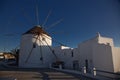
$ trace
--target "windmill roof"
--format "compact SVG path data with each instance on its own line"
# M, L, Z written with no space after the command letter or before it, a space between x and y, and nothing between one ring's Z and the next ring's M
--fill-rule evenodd
M43 28L39 26L34 26L34 27L24 33L25 34L38 34L36 35L41 34L45 34L49 36L49 34L43 30Z

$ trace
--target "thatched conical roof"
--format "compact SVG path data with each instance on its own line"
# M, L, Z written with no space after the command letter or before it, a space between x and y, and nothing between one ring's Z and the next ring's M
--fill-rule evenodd
M43 30L43 28L39 26L34 26L34 27L24 33L25 34L36 34L37 35L41 34L45 34L49 36L49 34Z

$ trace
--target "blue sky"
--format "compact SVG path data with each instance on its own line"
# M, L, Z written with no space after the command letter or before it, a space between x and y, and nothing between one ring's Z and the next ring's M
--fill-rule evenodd
M38 6L39 20L40 24L43 24L45 19L51 9L51 14L48 19L47 23L46 23L44 28L47 28L52 24L61 19L63 19L63 21L52 28L48 29L47 32L56 40L71 47L77 47L77 44L81 43L82 41L86 40L95 36L97 32L101 32L99 33L103 36L114 38L115 46L120 46L120 0L38 0L37 2ZM20 44L21 34L25 32L37 24L36 13L36 0L0 0L0 37L1 35L0 42L0 51L3 51L5 47L6 50L10 50L14 48Z

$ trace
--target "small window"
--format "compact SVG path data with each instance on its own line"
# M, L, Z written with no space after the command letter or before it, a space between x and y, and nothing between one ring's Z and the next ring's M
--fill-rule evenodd
M108 43L106 44L110 46L110 43Z
M40 60L43 61L43 57L40 57Z
M74 54L72 49L71 56L72 57L74 57Z
M64 53L63 51L64 55L66 55L65 51Z
M34 42L33 44L33 48L36 48L36 44Z
M43 41L45 41L45 38L42 38Z
M55 54L55 52L56 51L52 50L52 53Z

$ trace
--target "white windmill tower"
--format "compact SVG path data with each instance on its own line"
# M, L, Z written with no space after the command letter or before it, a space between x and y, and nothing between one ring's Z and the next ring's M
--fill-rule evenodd
M34 26L34 27L23 34L22 37L20 48L19 61L19 67L37 67L41 68L48 67L50 63L51 64L53 62L54 56L51 51L52 49L51 50L52 43L52 39L42 28L42 26L41 28L38 24L38 26Z

